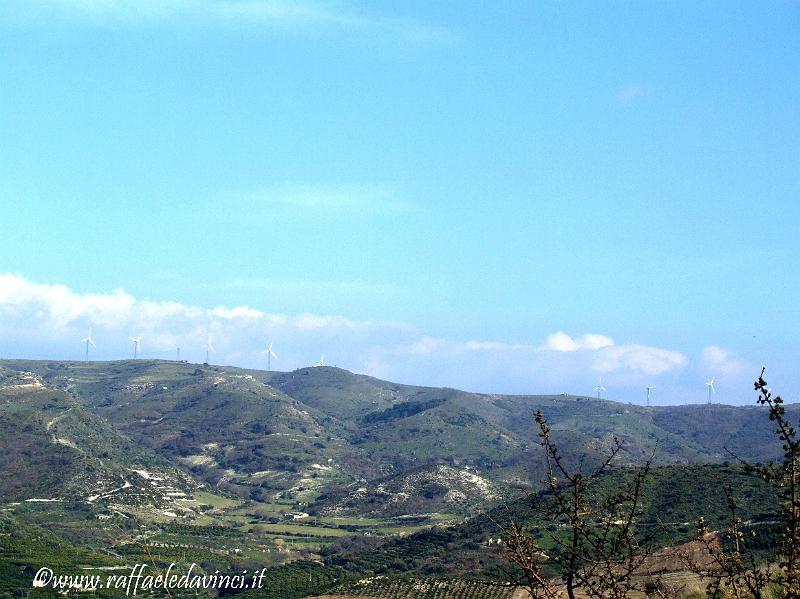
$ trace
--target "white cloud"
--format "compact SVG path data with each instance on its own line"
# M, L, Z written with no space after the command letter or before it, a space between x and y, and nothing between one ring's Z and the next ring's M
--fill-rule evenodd
M301 345L312 345L334 336L358 335L363 339L372 336L396 337L404 329L396 324L373 321L356 321L337 315L300 314L292 316L268 313L246 306L206 308L169 301L160 302L136 298L121 289L105 294L76 292L63 285L38 284L13 274L2 274L0 278L0 333L4 339L13 339L39 347L70 347L91 325L98 345L98 354L108 357L108 352L126 342L128 335L142 335L143 354L152 356L166 351L170 357L178 345L194 348L202 343L208 334L213 335L218 350L252 345L254 350L270 336L297 339Z
M12 274L0 275L0 306L6 314L18 314L33 309L36 320L45 321L54 329L61 330L74 321L91 313L93 323L103 325L129 319L135 299L121 290L116 290L109 294L76 294L63 285L49 285L35 284ZM156 307L151 302L145 302L143 307L152 314ZM164 307L169 311L173 304L168 304Z
M16 339L40 347L69 348L69 353L75 351L75 340L82 337L89 326L94 327L94 336L98 344L97 357L126 357L112 354L127 346L127 335L142 335L143 356L172 357L177 346L183 346L187 351L196 350L211 334L221 363L227 354L233 358L247 351L256 352L267 339L279 337L287 347L290 339L292 344L331 355L334 347L353 356L358 363L374 367L382 374L387 373L387 359L426 357L434 361L450 359L466 352L503 352L526 349L526 345L473 340L462 343L420 334L412 327L404 323L353 319L340 315L303 313L294 315L276 314L245 306L207 308L170 301L139 299L120 289L107 293L79 293L63 285L39 284L13 274L1 274L0 279L0 339Z
M640 98L646 95L646 91L639 85L629 85L620 90L617 95L617 102L625 106L631 104Z
M680 352L634 344L629 345L605 347L598 351L593 361L593 369L598 372L607 373L622 369L626 369L650 375L656 375L665 373L675 368L684 366L687 362L686 358Z
M716 345L711 345L704 348L702 352L702 364L703 368L712 374L720 374L729 376L740 374L746 369L750 368L746 362L732 355L730 351Z
M260 319L264 317L264 313L246 306L240 306L232 309L228 309L224 307L217 307L211 310L211 314L218 317L229 320L232 319L242 318L255 319Z
M151 24L195 23L290 29L324 29L378 35L416 44L445 43L452 41L455 36L446 28L421 22L413 19L371 16L349 7L347 3L310 0L6 0L0 12L30 20L43 20L58 17L105 26L120 24Z
M548 336L546 342L539 348L545 350L563 352L572 352L586 349L593 350L614 345L613 339L604 335L588 333L578 338L574 339L565 333L561 332L557 332Z
M636 344L616 345L612 338L601 334L587 333L580 337L574 338L563 332L557 332L548 336L544 344L539 347L539 351L567 353L577 353L590 356L590 368L596 372L607 373L623 369L650 375L661 374L678 367L684 366L688 361L680 352Z

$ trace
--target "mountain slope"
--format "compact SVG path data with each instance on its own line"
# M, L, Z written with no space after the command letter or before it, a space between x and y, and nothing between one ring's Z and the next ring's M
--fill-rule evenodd
M98 416L90 412L66 392L49 387L34 372L12 371L0 367L0 501L60 500L113 501L139 505L168 504L166 493L182 493L193 486L191 479L151 452L141 448ZM151 482L155 479L160 480L157 486Z
M63 459L75 464L86 458L98 469L102 459L127 465L155 457L204 481L211 486L264 501L289 500L310 504L324 494L320 509L346 505L347 514L387 512L375 506L382 494L374 492L381 484L393 494L392 481L402 481L434 467L446 466L454 472L471 472L494 485L500 491L519 484L536 485L543 475L543 458L532 413L541 409L552 427L554 438L568 463L588 467L605 455L615 436L625 442L619 460L620 465L641 463L659 442L655 461L660 464L721 462L731 458L726 448L746 459L763 462L781 454L763 409L712 405L648 408L585 397L563 396L503 396L396 384L330 367L307 368L288 373L270 372L152 360L111 362L2 361L7 377L17 378L15 394L24 399L14 408L7 404L5 427L28 462L6 458L6 488L12 489L15 477L38 458L47 473ZM482 504L487 499L458 485L455 477L444 477L442 496L466 493L467 502L449 504L454 513L466 514L471 500ZM13 496L23 496L22 487L31 482L33 489L60 488L52 474L24 475ZM395 502L389 511L441 508L443 501ZM57 432L69 426L83 443L82 453L52 438L68 440L72 437ZM797 405L786 408L796 418ZM366 496L355 491L366 486L369 492Z

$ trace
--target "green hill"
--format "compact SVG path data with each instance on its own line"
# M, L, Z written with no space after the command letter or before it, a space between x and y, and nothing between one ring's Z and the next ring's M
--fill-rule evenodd
M288 373L257 371L165 361L128 360L115 362L2 361L7 376L36 376L39 387L17 387L14 393L23 400L14 406L14 423L31 419L43 427L52 418L56 429L70 425L85 446L82 452L129 462L157 458L214 488L265 501L285 499L310 504L323 494L329 510L332 497L347 498L347 513L375 513L375 495L361 494L367 502L359 508L357 490L367 482L397 479L432 465L446 465L459 475L444 477L444 483L475 475L502 489L519 484L535 485L542 475L542 459L532 412L542 410L559 438L563 454L570 464L588 467L604 455L614 436L624 440L621 464L640 464L658 443L657 464L714 463L732 459L726 448L745 459L764 462L781 455L763 408L710 405L648 408L585 397L561 396L502 396L396 384L330 367L306 368ZM71 455L68 445L45 443L51 432L38 430L38 437L23 429L9 434L17 445L46 447L49 461ZM397 501L400 486L383 486L392 510L406 504L411 514L415 502ZM28 484L16 475L22 465L9 461L6 488ZM464 502L452 502L449 508L464 515L471 499L482 505L487 498L477 491ZM469 490L454 483L440 494L460 495ZM51 480L31 488L50 488Z
M169 504L164 495L169 492L177 494L193 486L191 479L164 459L142 448L103 419L87 409L67 392L46 386L35 373L0 368L0 495L3 501L66 500L111 501L135 504ZM150 473L160 481L158 485L152 484Z

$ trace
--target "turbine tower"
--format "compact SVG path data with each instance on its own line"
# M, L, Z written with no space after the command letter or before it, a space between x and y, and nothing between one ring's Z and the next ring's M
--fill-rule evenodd
M314 366L316 367L323 367L325 366L324 359L324 352L321 356L320 362L319 363Z
M94 342L91 337L91 328L90 326L87 337L81 340L86 343L85 356L85 361L88 361L89 351L89 344L96 348L96 344Z
M594 389L597 393L597 398L600 399L601 397L601 393L606 391L606 389L602 384L602 377L599 378L598 384Z
M275 357L277 360L277 356L272 349L273 345L273 341L271 341L268 347L263 351L259 353L266 354L267 360L267 371L271 371L271 357Z
M646 389L647 393L647 397L646 404L648 408L650 405L651 391L657 387L654 386L647 386Z
M208 339L207 344L200 346L205 349L206 349L206 364L210 363L209 362L209 352L211 352L215 353L215 350L212 345L211 340L211 336L209 336Z
M712 403L711 402L711 398L713 392L715 394L716 393L714 385L715 379L713 376L709 381L704 384L708 387L708 404Z
M129 335L129 340L133 343L134 349L134 353L133 358L136 359L138 355L140 341L142 337L141 335L138 337L130 337Z

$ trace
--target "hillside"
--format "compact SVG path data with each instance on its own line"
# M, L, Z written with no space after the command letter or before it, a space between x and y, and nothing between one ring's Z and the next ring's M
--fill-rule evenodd
M764 411L758 408L705 405L648 408L585 397L561 396L504 396L395 384L331 367L307 368L289 373L256 371L164 361L129 360L116 362L3 361L4 392L19 398L5 421L17 425L32 419L31 429L7 434L17 444L46 447L47 461L75 451L63 443L44 443L65 427L73 427L85 446L81 453L124 463L160 460L212 488L263 501L286 499L310 505L322 494L321 510L338 510L346 514L375 513L375 503L390 502L394 516L398 509L413 513L420 503L402 501L408 478L433 466L453 469L438 482L408 487L427 488L421 503L444 507L456 514L467 514L518 484L536 485L542 474L542 458L532 413L540 409L547 417L567 460L587 467L604 455L614 435L624 441L620 464L639 464L658 442L657 464L714 463L732 459L726 448L745 459L764 462L781 455ZM0 492L5 497L18 497L21 465L11 461ZM489 494L456 482L477 476L495 489ZM13 384L13 377L31 377L36 386ZM31 488L48 488L53 481L43 481ZM52 420L53 431L41 429Z
M503 547L489 541L503 536L502 526L512 521L524 523L540 540L555 531L555 526L543 510L535 509L517 494L514 499L454 526L437 528L421 531L405 538L354 542L348 539L341 540L324 551L325 563L360 572L363 577L390 574L408 576L451 576L503 580L496 566L502 561ZM725 527L729 517L725 495L725 489L732 490L740 517L758 531L761 543L775 542L769 524L774 521L778 503L774 489L739 466L660 466L652 471L641 498L643 516L639 526L654 548L687 542L696 532L696 520L702 515L713 530ZM611 493L621 485L629 474L625 469L610 470L598 483L598 493ZM548 497L544 493L538 500L546 502Z
M3 501L41 501L82 499L90 502L134 505L173 506L174 499L195 486L190 477L164 459L142 448L108 424L104 419L90 412L66 392L45 386L40 378L32 372L16 371L0 368L0 494Z

